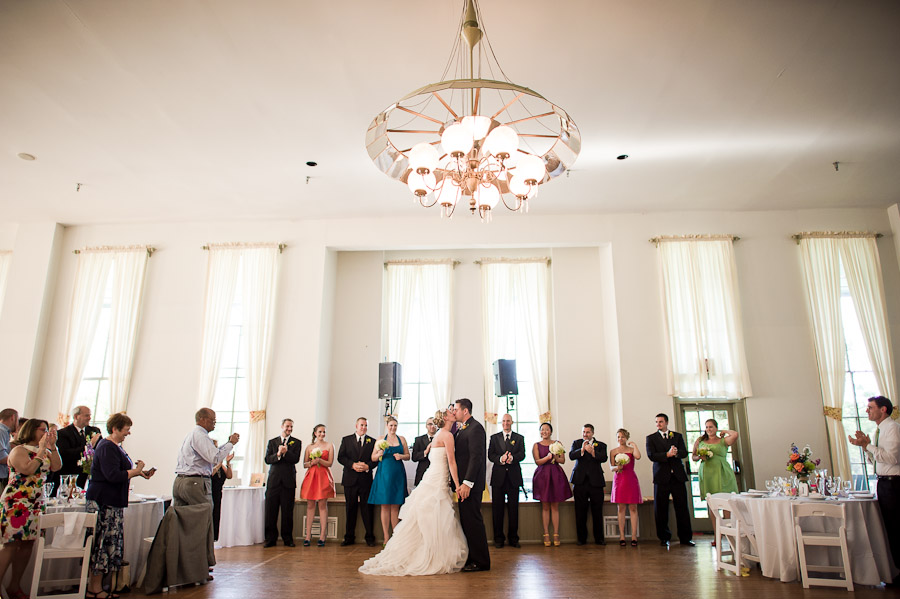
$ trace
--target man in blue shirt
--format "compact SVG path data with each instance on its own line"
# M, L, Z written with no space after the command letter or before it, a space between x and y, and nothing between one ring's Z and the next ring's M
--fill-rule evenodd
M17 411L11 408L7 408L0 411L0 493L4 489L8 483L10 474L7 462L11 447L10 446L11 435L15 433L18 427L18 415Z

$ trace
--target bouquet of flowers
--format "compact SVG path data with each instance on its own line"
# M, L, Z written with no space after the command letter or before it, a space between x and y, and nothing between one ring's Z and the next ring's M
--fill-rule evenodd
M81 466L82 473L90 475L94 454L94 446L90 442L89 438L85 446L82 458L78 459L77 465Z
M384 451L389 447L389 445L386 439L382 439L376 443L376 446L379 450ZM384 456L380 457L379 456L379 461L382 461L383 457Z
M549 445L549 451L556 456L561 456L565 454L565 449L563 445L557 441Z
M701 460L705 461L713 457L713 452L711 449L704 447L700 447L697 452Z
M309 455L310 459L312 459L321 458L323 454L322 450L320 448L316 448L311 450Z
M821 460L819 459L812 460L810 446L807 444L801 452L796 445L792 443L791 448L791 453L788 460L786 470L800 476L807 476L815 471Z
M616 465L622 467L626 465L630 461L630 456L626 453L620 453L616 455L615 460Z

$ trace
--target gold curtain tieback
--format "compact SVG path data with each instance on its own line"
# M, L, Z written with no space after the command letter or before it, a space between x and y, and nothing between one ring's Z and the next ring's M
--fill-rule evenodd
M842 407L829 407L824 407L824 415L838 421L841 421L842 417Z
M493 424L497 424L497 413L489 413L485 412L484 417L486 422L489 423Z
M69 414L61 412L58 412L58 416L57 420L58 424L62 427L68 426L69 422Z
M250 423L255 423L263 421L266 419L266 410L259 410L257 411L250 411Z
M551 422L552 418L551 413L552 412L548 411L539 416L539 419L540 423L547 423Z

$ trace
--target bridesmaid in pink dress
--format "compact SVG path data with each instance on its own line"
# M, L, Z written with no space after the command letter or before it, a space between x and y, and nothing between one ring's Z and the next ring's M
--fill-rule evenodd
M618 521L620 537L619 543L621 547L626 545L625 532L626 507L630 508L631 530L631 543L633 547L638 545L636 534L638 518L637 508L643 501L638 479L634 471L635 461L641 459L641 454L636 444L630 441L630 434L625 428L617 430L617 438L618 446L609 451L611 466L614 475L611 502L617 504L618 510Z

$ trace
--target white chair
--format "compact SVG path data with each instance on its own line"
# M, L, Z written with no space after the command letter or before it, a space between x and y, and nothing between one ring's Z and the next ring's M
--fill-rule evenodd
M35 564L30 599L41 599L45 597L51 597L55 599L79 599L85 597L93 533L85 535L84 541L79 548L63 549L51 547L46 541L45 535L47 529L65 526L65 512L54 514L45 514L40 517L39 530L39 537L35 545ZM40 576L46 560L55 560L57 559L81 559L80 578L53 579L41 581ZM39 586L70 586L78 584L78 591L66 594L58 594L54 592L41 595ZM92 529L96 526L96 513L84 514L83 526ZM78 534L84 534L83 528ZM61 534L60 530L55 534Z
M741 557L742 563L750 561L760 563L759 551L753 523L749 517L741 503L737 501L729 501L728 503L731 508L732 519L736 521L736 528L739 532L739 537L748 540L749 552L746 546L741 545Z
M791 504L791 510L797 543L803 588L809 588L811 584L819 586L843 587L850 591L854 591L846 530L846 513L844 505L809 502ZM831 547L839 547L841 551L842 564L838 566L807 564L806 546ZM801 518L832 518L839 521L840 525L836 532L822 532L804 531L801 525ZM809 571L817 572L838 573L842 574L842 579L810 577Z
M730 571L740 576L740 571L742 559L740 537L741 539L740 522L734 517L735 512L727 499L707 494L706 501L709 510L714 513L716 522L715 538L716 546L716 554L715 569ZM723 537L728 538L729 552L724 549ZM730 562L724 560L728 555L732 558ZM730 513L730 517L726 518L724 513Z

